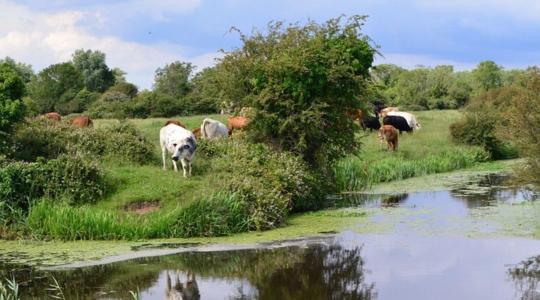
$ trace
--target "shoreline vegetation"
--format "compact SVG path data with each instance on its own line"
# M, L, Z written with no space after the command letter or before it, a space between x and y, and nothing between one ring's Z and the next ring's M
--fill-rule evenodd
M136 256L145 255L136 252L146 248L151 255L165 254L179 247L195 250L201 247L208 247L219 250L258 246L283 241L325 236L346 229L368 234L383 234L392 230L387 225L371 223L370 218L374 212L384 214L390 213L395 217L406 212L380 209L375 211L359 208L344 208L294 214L289 217L285 226L266 231L256 231L220 237L205 237L160 239L93 241L83 240L73 241L51 240L0 240L0 259L16 264L28 265L45 268L78 263L88 264L109 258L124 260ZM375 193L396 192L413 192L450 189L455 184L466 182L470 177L485 174L507 172L520 161L513 160L482 163L467 169L433 175L429 175L375 185L371 191ZM519 228L512 231L503 228L500 232L485 233L475 232L471 227L469 232L461 233L471 237L487 237L508 236L540 238L540 228L532 235L519 226L521 221L515 215L523 214L524 210L540 209L537 204L531 207L506 205L480 216L483 220L493 220L508 227ZM510 216L504 212L508 209L519 210Z

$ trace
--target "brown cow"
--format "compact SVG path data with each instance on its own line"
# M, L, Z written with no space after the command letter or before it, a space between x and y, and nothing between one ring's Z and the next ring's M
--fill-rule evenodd
M170 124L174 124L179 126L183 128L186 128L186 126L182 123L180 121L174 120L168 120L163 127L164 127Z
M236 130L241 130L245 128L249 123L249 119L245 117L239 116L235 116L237 117L229 117L228 120L228 124L227 126L229 131L229 135L232 135L233 130L238 129Z
M195 137L195 138L199 140L201 137L201 130L200 128L196 128L192 130L192 132Z
M385 139L386 141L388 146L388 150L395 151L397 151L398 145L398 132L394 126L390 125L383 125L379 130L378 135L381 141L381 144Z
M87 116L76 116L71 122L71 124L82 128L92 126L93 123L91 119Z
M42 114L42 118L54 121L61 121L61 115L59 113L55 112L50 112L43 115Z

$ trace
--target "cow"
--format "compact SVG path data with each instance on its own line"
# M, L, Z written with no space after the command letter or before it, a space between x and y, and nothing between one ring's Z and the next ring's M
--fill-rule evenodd
M191 176L192 168L192 162L194 159L196 147L196 139L192 132L182 127L175 124L168 124L160 129L160 145L162 150L163 170L167 170L166 163L166 153L168 152L172 154L172 160L175 172L178 172L177 161L180 160L183 170L183 177Z
M200 139L201 139L201 130L200 128L196 128L192 130L193 135L194 135L197 140Z
M391 125L396 129L398 130L400 134L404 131L408 132L412 132L413 130L409 125L409 124L405 118L401 116L395 116L387 115L387 116L383 118L383 125Z
M87 116L78 116L73 119L72 118L71 124L75 126L77 126L81 128L92 126L93 124L92 120Z
M397 107L386 107L379 111L379 116L383 118L390 112L398 112L399 110L399 108Z
M365 132L366 129L375 130L379 130L379 129L381 126L379 119L375 117L371 116L363 116L362 120L361 121L361 126Z
M375 116L379 117L380 111L381 113L381 110L387 107L386 105L379 101L378 100L375 104L374 102L374 112Z
M388 150L392 151L396 151L398 146L398 133L396 129L396 128L391 125L383 125L379 130L378 135L381 141L381 144L385 139L388 147Z
M209 118L205 118L202 123L200 128L201 134L202 139L207 139L209 140L214 139L225 138L229 136L229 130L226 125L216 120L211 119Z
M187 278L185 284L180 283L179 272L176 273L176 278L174 286L172 284L172 279L167 271L167 283L165 293L165 300L200 300L200 293L196 279L194 274L189 272L187 274Z
M42 118L54 121L61 121L61 115L59 113L55 112L50 112L43 115L42 114Z
M239 116L235 116L237 117L229 117L228 120L228 125L227 127L229 131L229 134L232 135L233 130L241 130L245 128L249 123L249 119L245 117Z
M170 124L174 124L179 126L183 128L186 128L186 126L182 123L180 121L174 120L167 120L164 126L166 126Z
M406 119L408 121L407 122L412 129L413 130L417 130L421 128L420 123L419 123L414 115L410 113L406 112L393 111L387 113L387 116L400 116Z

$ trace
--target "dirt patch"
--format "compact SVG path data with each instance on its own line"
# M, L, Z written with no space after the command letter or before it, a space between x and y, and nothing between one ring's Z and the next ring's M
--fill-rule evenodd
M133 202L129 203L124 206L124 210L133 213L141 215L149 213L159 209L160 207L160 201L158 200L151 200L153 201L149 201Z

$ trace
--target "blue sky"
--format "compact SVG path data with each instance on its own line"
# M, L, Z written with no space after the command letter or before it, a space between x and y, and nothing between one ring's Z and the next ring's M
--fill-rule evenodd
M270 20L283 20L289 22L304 22L309 19L321 22L341 14L351 15L358 14L369 16L364 30L379 46L383 57L377 57L377 63L393 63L409 68L419 65L453 64L458 69L471 69L480 61L490 59L508 69L540 64L540 1L530 0L442 0L438 1L420 0L342 0L284 1L240 0L220 1L198 0L167 0L163 1L141 0L90 1L86 0L14 1L0 0L0 57L11 56L17 60L32 64L37 72L50 64L68 60L75 49L98 49L106 53L109 66L118 67L128 72L128 79L142 88L151 88L155 69L175 60L191 61L200 68L212 65L221 48L227 50L240 45L237 34L227 32L232 25L247 33L254 27L263 29Z

